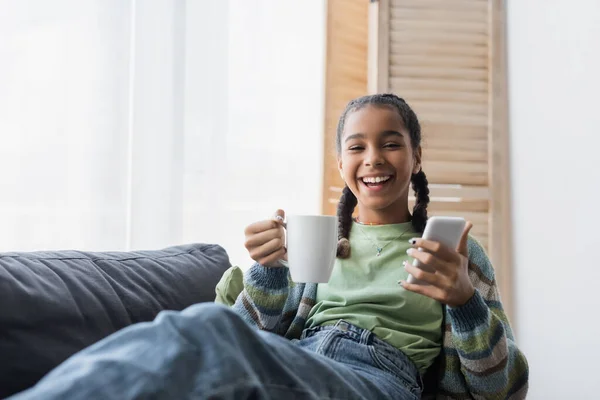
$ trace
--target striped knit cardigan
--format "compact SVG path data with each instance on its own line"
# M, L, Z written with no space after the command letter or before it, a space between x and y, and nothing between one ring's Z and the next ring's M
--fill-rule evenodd
M446 307L442 350L433 370L436 399L524 399L528 389L528 365L526 359L515 343L509 323L501 304L492 266L485 252L477 242L470 238L468 243L469 255L469 276L476 290L475 295L464 305L456 308ZM227 271L217 286L217 302L232 306L246 321L260 329L270 331L291 339L300 337L308 315L315 303L317 284L297 284L291 281L287 268L267 268L256 263L244 275L237 266Z

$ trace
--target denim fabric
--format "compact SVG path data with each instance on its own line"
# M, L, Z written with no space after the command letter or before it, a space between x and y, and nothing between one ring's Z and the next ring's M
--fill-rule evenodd
M35 387L9 398L13 400L38 399L236 399L419 399L421 390L419 374L415 367L403 353L377 338L370 332L341 321L334 326L318 327L304 331L301 339L291 341L272 333L256 330L229 308L211 303L193 305L181 312L162 311L153 322L136 324L116 333L73 356L47 375Z

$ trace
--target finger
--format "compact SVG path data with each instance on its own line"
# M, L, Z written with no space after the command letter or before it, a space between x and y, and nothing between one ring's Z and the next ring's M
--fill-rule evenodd
M277 221L283 226L286 227L286 223L284 222L285 218L285 214L284 210L280 209L278 209L275 213L273 218Z
M281 266L278 261L282 259L287 260L287 252L285 248L282 248L266 257L263 258L259 260L259 264L270 267L279 266Z
M462 234L461 239L457 248L457 251L465 257L468 257L468 236L470 231L473 226L473 225L469 220L466 224Z
M259 262L267 257L273 253L280 250L284 248L283 241L279 238L275 238L260 246L255 248L250 251L250 257L254 260Z
M441 289L434 286L428 285L427 286L418 284L410 283L403 280L397 282L406 290L426 296L438 301L444 298L443 293Z
M449 270L452 264L444 260L433 254L426 251L422 251L414 248L410 248L406 251L408 255L419 261L419 262L424 269L431 269L431 272L439 271L443 273Z
M252 234L247 237L245 243L245 247L249 250L259 247L275 238L279 238L283 241L283 228L278 225L276 227L257 233Z
M434 255L439 258L449 262L455 262L457 258L456 251L441 243L436 241L428 240L421 238L414 238L408 241L413 245L414 249L415 248L429 253Z
M249 236L266 231L279 228L281 225L279 222L273 219L265 220L254 223L246 227L245 232L245 236Z
M403 264L407 272L420 281L422 281L431 285L437 286L439 285L440 277L434 272L429 272L422 269L413 265L406 261L404 261Z

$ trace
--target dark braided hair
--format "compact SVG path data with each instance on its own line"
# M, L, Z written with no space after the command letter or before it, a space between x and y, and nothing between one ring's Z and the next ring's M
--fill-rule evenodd
M421 128L416 114L403 99L393 94L376 94L358 98L349 102L339 119L336 137L336 148L338 155L341 154L343 131L348 114L370 105L385 107L389 107L397 111L401 117L405 126L409 133L413 151L421 145ZM349 234L352 224L352 214L357 204L357 199L347 186L345 185L338 205L337 214L339 220L338 231L338 240L337 257L342 258L348 258L350 254ZM428 183L425 173L421 170L411 176L412 187L416 195L416 202L412 214L412 225L416 231L423 232L427 221L427 206L429 202L429 194Z

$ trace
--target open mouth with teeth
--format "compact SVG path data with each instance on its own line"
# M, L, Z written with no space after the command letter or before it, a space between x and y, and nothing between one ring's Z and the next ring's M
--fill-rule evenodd
M370 189L375 190L381 189L382 188L386 186L391 180L392 176L390 175L381 175L383 176L370 177L366 177L360 178L360 181L366 186Z

